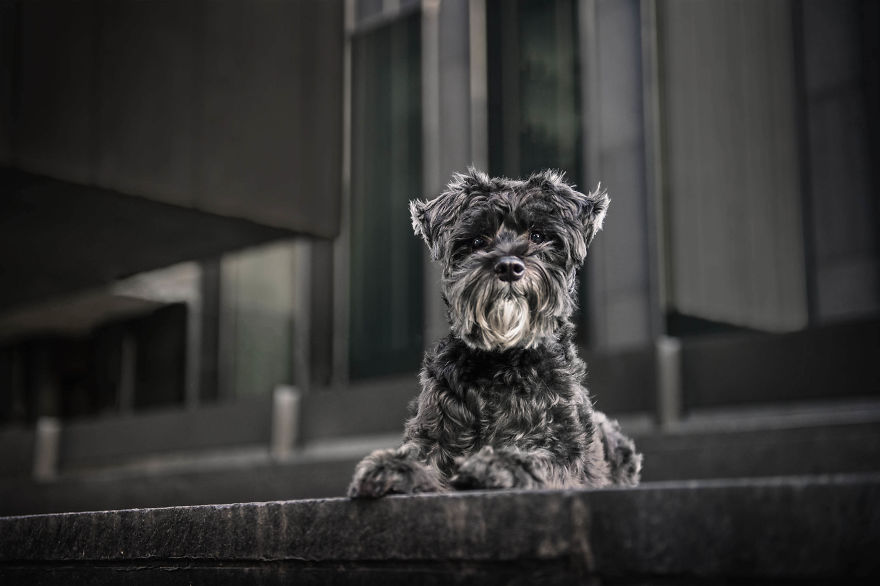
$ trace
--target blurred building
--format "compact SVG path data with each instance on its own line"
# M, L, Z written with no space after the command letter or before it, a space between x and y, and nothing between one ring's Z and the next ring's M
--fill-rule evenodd
M495 175L522 176L546 167L561 168L585 191L601 181L613 199L604 232L596 239L583 273L579 329L597 405L650 439L693 421L748 421L758 412L768 421L868 421L859 438L876 447L880 377L880 46L880 5L868 0L737 1L652 0L213 0L209 2L0 0L0 514L9 513L342 495L353 463L370 447L392 444L402 425L424 347L443 335L446 325L435 271L409 225L407 200L439 194L451 174L472 164ZM645 479L713 475L718 470L677 468L659 452ZM782 472L846 472L846 458L834 466ZM728 474L768 474L745 463Z

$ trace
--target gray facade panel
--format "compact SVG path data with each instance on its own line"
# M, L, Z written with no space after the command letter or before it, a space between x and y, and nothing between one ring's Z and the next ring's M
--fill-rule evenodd
M92 64L99 76L99 119L97 125L99 152L96 168L96 184L126 193L145 196L169 203L190 206L194 202L192 176L194 144L193 111L200 98L195 84L197 40L196 32L200 18L196 3L130 2L108 2L101 5L100 22L100 59Z
M334 234L338 225L341 153L341 115L342 19L340 2L243 2L225 1L213 3L205 18L204 103L197 116L202 139L197 168L200 188L196 206L233 215L249 215L259 222L275 225L292 225L325 235Z
M675 310L698 317L768 330L796 329L806 325L806 293L797 143L790 4L786 2L763 3L755 2L705 3L684 0L659 4L662 70L664 74L663 111L667 130L666 150L671 282L670 301Z
M14 55L17 51L19 62L11 64L16 70L17 83L12 97L15 119L13 123L15 152L10 158L24 169L78 182L89 182L92 177L92 156L95 130L94 119L96 100L95 38L98 31L95 17L97 1L80 2L24 2L19 4L17 47L11 48Z
M338 232L341 177L343 30L341 0L296 2L222 0L217 2L107 1L68 2L49 0L11 4L3 11L2 27L11 30L0 50L0 128L14 127L13 137L0 139L0 159L29 171L170 203L330 238Z
M15 61L15 30L18 11L15 3L11 0L0 0L0 165L8 165L12 157L12 138L13 126L12 122L13 104L13 84L14 80L13 69Z

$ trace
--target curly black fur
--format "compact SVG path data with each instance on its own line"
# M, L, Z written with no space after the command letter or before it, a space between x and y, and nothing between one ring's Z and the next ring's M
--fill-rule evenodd
M576 354L570 317L576 306L577 270L584 261L590 241L601 228L609 200L604 190L581 194L556 171L543 171L524 181L491 177L472 169L455 176L445 192L431 201L410 203L414 229L442 265L442 293L448 307L451 333L425 356L421 377L422 391L406 424L403 446L394 450L378 450L359 463L349 490L350 497L377 497L387 494L482 488L595 487L638 484L642 457L616 424L594 409L584 382L587 367ZM497 265L502 258L514 258L522 264L522 273L514 280L498 278Z

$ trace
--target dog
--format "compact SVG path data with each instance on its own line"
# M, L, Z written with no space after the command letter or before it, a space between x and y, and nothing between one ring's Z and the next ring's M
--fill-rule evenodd
M412 404L401 447L372 452L357 465L347 494L353 498L374 498L386 495L474 489L526 489L618 486L633 486L639 483L642 459L631 439L622 434L618 424L594 409L585 382L586 366L576 353L572 315L576 308L577 274L593 238L601 228L610 201L601 185L593 192L582 194L558 171L546 170L523 180L493 178L472 168L454 176L444 192L429 201L409 202L414 231L424 239L433 260L442 264L441 293L448 309L450 333L425 355L420 377L422 392Z

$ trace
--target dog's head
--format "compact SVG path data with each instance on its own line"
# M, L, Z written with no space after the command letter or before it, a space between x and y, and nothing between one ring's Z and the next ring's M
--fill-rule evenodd
M448 306L453 332L470 346L486 350L503 350L515 347L533 347L552 335L571 314L576 304L576 272L586 257L588 245L601 227L609 202L606 192L600 189L588 194L579 193L559 172L548 170L533 175L525 181L490 177L471 168L467 174L456 174L443 194L429 201L412 201L410 208L415 233L423 237L434 259L443 265L442 292Z

